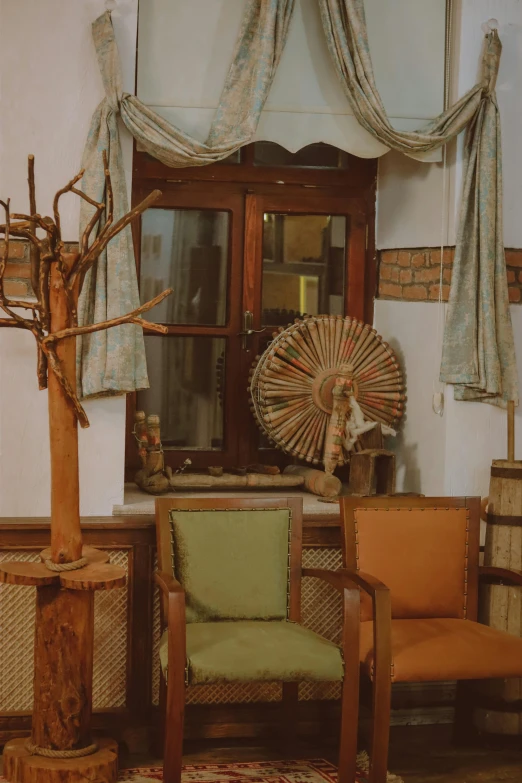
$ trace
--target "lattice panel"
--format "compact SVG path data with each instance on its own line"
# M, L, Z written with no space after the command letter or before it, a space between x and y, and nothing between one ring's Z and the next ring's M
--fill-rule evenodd
M35 588L0 584L0 638L2 642L2 657L0 665L0 712L32 710L33 694L34 632L35 600ZM17 560L27 562L38 562L40 551L0 551L0 561Z
M332 586L314 578L302 578L302 613L301 620L303 625L337 644L341 642L342 622L342 597ZM317 568L331 570L337 570L342 567L342 554L340 549L323 547L303 548L302 568Z
M342 599L334 588L315 579L305 578L302 582L302 624L336 643L340 643L342 624ZM207 686L196 686L187 688L187 703L195 704L238 703L277 701L281 698L281 683L238 683ZM337 548L316 547L303 549L303 566L336 570L342 566L342 557L341 550ZM159 643L161 634L159 590L154 593L153 621L153 703L158 705L160 676L159 657ZM299 698L303 700L330 700L340 698L341 692L341 683L300 683Z
M160 675L159 646L161 635L160 598L160 592L158 587L154 585L153 598L153 605L152 628L153 637L152 644L152 701L154 705L159 705ZM153 566L153 574L158 568L157 557L155 555Z
M302 583L302 613L301 620L304 625L317 633L338 644L341 640L342 626L342 597L333 587L317 579L303 578ZM313 548L304 548L302 560L303 568L318 568L336 570L342 567L342 551L337 548L315 547ZM302 682L299 688L299 699L304 700L329 700L341 698L341 683L326 683Z
M17 711L28 711L32 710L33 694L34 639L35 588L0 584L0 637L2 641L2 658L0 666L0 712ZM93 704L95 709L124 706L126 696L127 636L127 589L95 593ZM11 551L1 550L0 561L13 560L35 562L39 560L40 550L21 550ZM128 569L128 552L124 550L110 550L111 562Z
M280 683L273 682L269 683L242 683L220 684L204 686L194 686L187 688L186 704L219 704L269 702L280 701L282 694L282 688Z
M335 700L341 698L342 686L340 682L302 682L299 686L299 700Z
M93 709L126 706L127 648L127 609L128 589L123 589L95 592L94 617L94 654L93 677ZM128 575L128 550L110 550L110 562L123 568Z

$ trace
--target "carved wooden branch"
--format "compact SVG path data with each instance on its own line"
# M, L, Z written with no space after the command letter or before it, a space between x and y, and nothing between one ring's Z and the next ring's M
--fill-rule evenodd
M155 189L152 193L120 219L111 227L107 230L107 222L85 255L82 254L69 273L69 285L72 285L79 273L82 277L98 258L111 240L158 199L161 195L161 191Z
M127 323L134 323L164 334L168 333L168 328L159 324L150 323L138 317L140 314L148 311L157 305L174 291L170 287L146 303L140 306L126 315L98 323L77 327L73 327L57 332L51 333L43 339L43 343L48 343L73 336L87 334L106 329Z
M68 378L56 347L60 340L96 332L127 323L135 324L164 335L168 331L166 327L143 320L140 316L161 302L173 289L167 290L125 315L98 323L78 326L77 319L77 302L80 284L86 272L95 263L110 241L153 203L162 194L157 190L113 224L114 200L106 152L103 156L105 180L105 202L97 202L75 186L84 174L83 169L63 188L56 193L53 202L53 218L40 216L36 210L34 156L28 156L29 214L11 213L9 201L0 203L5 213L5 223L0 225L0 234L6 239L0 257L0 308L9 318L0 318L0 327L26 329L34 335L38 349L37 372L40 389L47 387L48 366L53 372L82 428L90 424L76 393L74 378ZM9 253L9 241L11 236L24 238L31 243L31 278L35 300L15 300L5 296L4 279ZM94 207L94 212L85 229L76 254L66 253L61 231L60 198L67 193L73 193ZM56 264L65 310L70 326L51 332L50 293L50 273L52 264ZM15 311L18 307L32 312L32 318L25 318ZM97 237L89 244L92 233L97 228ZM37 234L37 229L46 232L42 240Z
M21 323L11 318L6 319L2 318L0 318L0 327L14 328L18 328L25 329L26 327Z

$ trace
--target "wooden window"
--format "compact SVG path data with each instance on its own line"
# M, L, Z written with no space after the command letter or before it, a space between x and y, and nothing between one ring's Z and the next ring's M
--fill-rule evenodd
M249 409L248 375L253 362L270 341L274 330L305 314L332 313L372 321L375 283L374 223L376 161L356 158L327 145L315 144L293 154L269 142L256 142L220 164L195 168L171 169L144 153L134 150L133 203L157 187L163 196L135 228L135 243L142 302L171 285L175 292L147 316L168 327L168 335L145 334L145 341L151 389L129 396L127 463L130 478L138 460L131 432L135 408L160 415L166 462L176 469L188 456L196 470L219 464L227 468L255 463L282 463L282 456L259 434Z

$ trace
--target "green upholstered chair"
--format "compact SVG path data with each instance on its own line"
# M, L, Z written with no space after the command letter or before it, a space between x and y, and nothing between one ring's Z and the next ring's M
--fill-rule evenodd
M337 572L301 568L302 529L302 500L298 498L161 498L156 500L156 515L159 570L154 577L162 592L162 618L164 630L160 646L162 677L160 704L163 720L164 742L164 783L180 783L181 773L185 686L235 682L283 681L283 714L288 716L296 705L298 683L304 681L343 681L339 783L353 783L355 776L358 706L358 669L359 591L351 581ZM326 580L344 594L344 624L342 648L300 625L301 578L302 574Z

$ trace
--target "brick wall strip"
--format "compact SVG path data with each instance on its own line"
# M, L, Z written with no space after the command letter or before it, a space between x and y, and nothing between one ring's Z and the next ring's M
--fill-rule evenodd
M33 292L31 284L29 242L25 240L10 240L9 245L9 253L4 276L4 289L5 295L9 298L29 298L33 297ZM65 250L74 252L78 247L77 243L66 243ZM0 240L0 252L4 252L5 244L4 240Z
M439 298L441 248L412 248L408 249L384 250L378 251L378 298L395 300L436 302ZM510 303L522 303L522 249L506 249L506 268ZM443 265L442 301L447 301L449 295L455 247L444 248L442 261Z
M439 297L440 261L441 253L440 248L414 248L410 249L383 250L378 251L378 298L395 300L437 302ZM4 280L4 288L6 296L15 298L32 296L30 276L29 245L28 241L12 240L9 244L9 255ZM522 303L522 249L505 249L509 298L511 303ZM454 256L454 247L448 247L443 250L443 277L442 296L444 302L448 300ZM65 248L71 252L77 249L77 243L68 243ZM0 243L0 252L4 248L3 239Z

